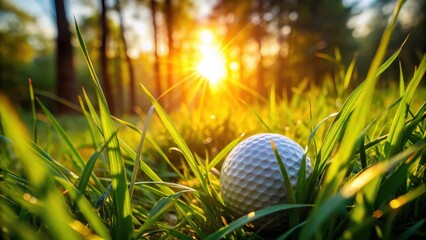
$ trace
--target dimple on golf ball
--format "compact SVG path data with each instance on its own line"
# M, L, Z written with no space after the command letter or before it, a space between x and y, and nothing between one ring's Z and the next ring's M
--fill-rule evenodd
M252 136L239 143L228 155L222 167L220 178L220 187L224 202L232 210L241 215L277 204L286 203L287 197L283 177L273 149L271 143L273 141L288 174L292 187L295 188L297 184L298 174L302 161L304 155L304 151L301 146L289 138L278 134L265 133ZM306 177L310 175L312 171L312 166L310 158L306 157Z

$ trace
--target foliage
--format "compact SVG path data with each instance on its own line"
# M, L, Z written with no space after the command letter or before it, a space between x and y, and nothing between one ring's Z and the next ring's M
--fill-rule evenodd
M34 22L34 18L16 7L8 1L3 1L0 4L0 21L3 23L0 27L0 75L1 79L0 84L0 90L5 91L9 96L14 96L15 100L21 100L18 96L25 95L25 86L18 81L24 77L22 73L26 68L25 66L32 58L34 54L34 50L29 42L30 36L26 31L25 25ZM10 86L22 86L20 87L10 88Z
M361 238L405 239L424 237L426 185L425 180L426 120L426 103L423 99L425 89L417 89L426 71L426 54L421 60L413 75L406 82L402 73L398 91L380 92L376 87L379 77L400 54L402 47L385 60L385 53L395 21L391 22L384 34L366 80L348 95L344 90L353 68L344 66L339 77L321 87L311 87L309 97L302 91L307 85L302 83L297 88L291 101L277 101L272 93L268 103L250 104L238 102L226 105L217 98L183 114L169 115L143 84L141 88L157 113L152 124L148 125L150 114L142 116L145 125L143 132L133 123L111 116L101 87L82 37L77 26L78 38L95 87L96 95L90 98L84 91L80 99L80 107L85 125L79 124L75 118L70 119L77 129L69 132L43 103L35 98L30 84L30 95L33 106L37 103L44 113L37 115L33 107L31 134L7 98L0 94L0 212L0 226L2 239L31 239L35 237L58 239L103 238L194 239L262 239L271 237L279 239L310 239ZM266 132L283 133L305 146L314 166L312 175L297 186L291 202L265 208L236 219L223 201L220 192L218 171L220 163L233 147L244 138L240 133ZM252 228L250 223L262 217L275 214L288 210L289 226L284 226L278 235L271 236ZM128 180L135 161L139 161L140 176L135 182ZM142 152L136 152L135 143L147 141ZM72 138L73 132L83 133L90 137ZM337 52L335 57L322 57L339 62ZM203 146L205 137L211 137L210 143ZM53 134L56 140L43 141ZM401 5L395 9L394 21ZM198 149L207 149L203 156ZM136 190L130 195L129 187ZM170 147L175 154L168 154Z

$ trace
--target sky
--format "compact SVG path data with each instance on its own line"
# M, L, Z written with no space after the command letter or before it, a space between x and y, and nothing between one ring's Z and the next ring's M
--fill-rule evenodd
M48 36L53 38L56 33L54 22L54 17L55 11L53 3L52 4L53 0L21 0L12 2L20 8L34 16L37 17L40 26L43 26L42 29ZM78 1L74 0L65 0L66 8L68 12L68 17L71 21L73 16L75 16L77 20L81 19L86 16L90 16L93 12L93 8L89 6L85 6ZM198 14L201 18L206 16L210 13L211 7L215 2L215 0L204 0L196 2L202 3L198 5ZM92 1L96 4L98 0ZM107 0L107 2L113 2L108 0Z
M53 0L20 0L12 2L15 4L21 9L36 17L37 21L37 27L28 27L28 31L37 31L42 33L47 39L54 39L56 35L55 16L55 11L53 3ZM134 8L130 7L124 9L125 25L126 29L130 29L137 36L144 36L139 39L146 39L146 35L152 33L151 18L151 14L149 8L142 10L138 10L139 19L132 18ZM91 16L96 7L100 8L99 0L91 0L95 6L88 6L76 0L64 0L66 7L68 18L71 23L74 15L78 22L79 22L86 17ZM198 17L203 18L209 14L216 0L198 0L196 8ZM131 54L136 55L140 53L152 50L152 41L143 41L143 43L137 44L137 47L132 50ZM110 12L108 16L118 22L118 17L114 12ZM116 1L111 0L107 0L107 4L111 4Z

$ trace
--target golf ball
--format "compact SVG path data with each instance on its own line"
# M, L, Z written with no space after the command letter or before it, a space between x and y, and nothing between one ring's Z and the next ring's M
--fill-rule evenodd
M297 186L298 174L301 165L304 152L301 146L289 138L278 134L265 133L252 136L239 143L228 155L222 167L220 178L220 187L224 202L228 207L236 213L242 215L270 206L287 202L286 199L287 195L282 174L274 152L272 148L271 141L273 141L288 174L293 190ZM310 158L306 157L306 177L310 175L312 171L312 166Z

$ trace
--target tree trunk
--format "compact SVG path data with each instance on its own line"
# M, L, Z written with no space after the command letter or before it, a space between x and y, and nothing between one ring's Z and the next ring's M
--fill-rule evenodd
M154 46L154 71L155 91L156 95L158 98L161 94L162 89L161 88L160 67L159 63L158 48L158 39L157 34L158 28L157 30L156 15L156 11L157 5L156 0L151 0L152 21L153 26ZM159 98L160 103L162 102L161 98L160 100Z
M73 60L73 55L71 41L71 35L65 9L64 0L55 0L56 19L57 29L56 50L57 48L56 61L56 66L57 70L56 75L57 86L56 88L58 97L63 99L72 103L77 103L77 84L75 74L75 70ZM72 111L71 109L62 104L58 103L58 111L63 113Z
M129 78L129 95L130 109L131 113L135 113L135 110L137 107L136 91L134 71L133 64L131 59L128 53L128 45L125 36L124 20L120 4L120 0L117 0L116 5L116 9L118 13L119 17L120 30L120 34L123 45L126 62L128 68Z
M262 41L263 31L264 31L262 26L263 16L263 5L262 0L258 0L257 3L256 11L258 15L259 19L257 24L255 25L254 34L255 41L257 42L258 48L258 56L259 58L257 68L257 90L260 95L263 96L265 95L265 89L264 74L263 61L263 57L261 52L262 48Z
M107 45L109 31L107 23L107 9L106 5L105 0L101 0L101 41L100 53L101 69L101 74L104 87L104 92L110 112L114 115L116 113L113 99L112 86L109 76L108 72Z
M174 54L173 31L173 10L172 1L170 0L165 0L165 14L167 29L168 52L167 61L167 89L173 88L174 80L173 66L174 62ZM173 92L169 92L169 102L170 108L172 108L173 109L175 104Z

